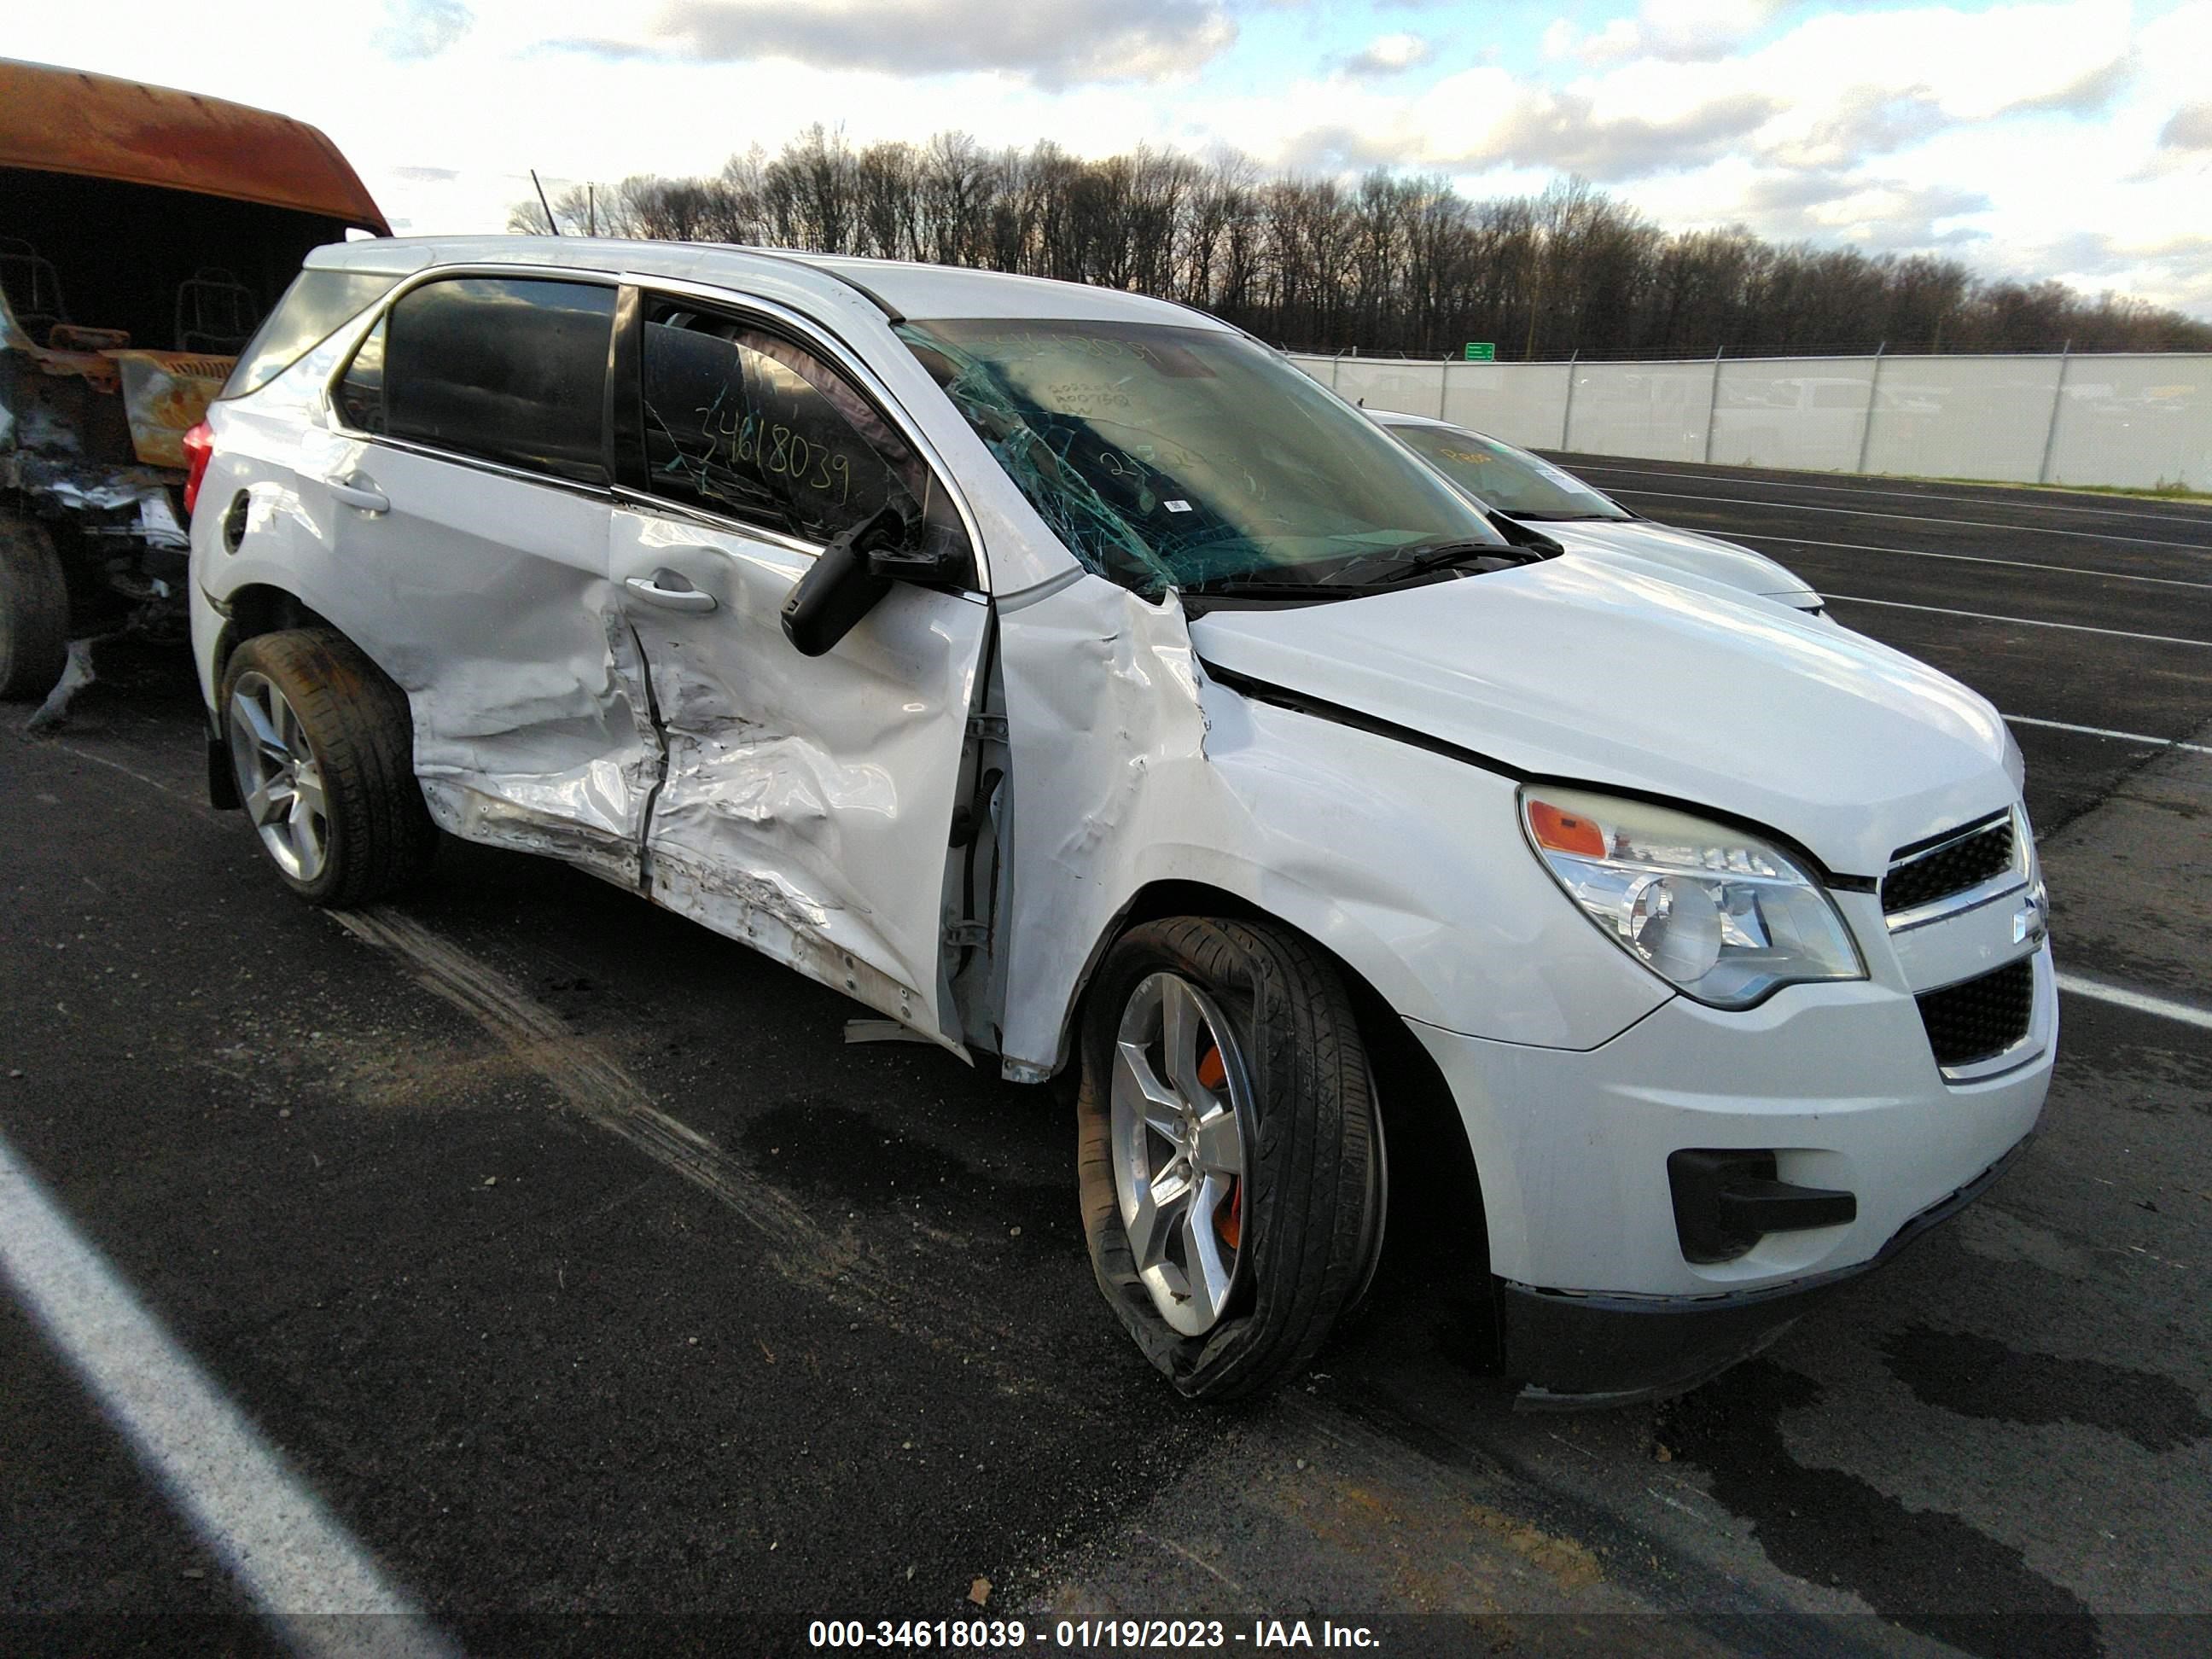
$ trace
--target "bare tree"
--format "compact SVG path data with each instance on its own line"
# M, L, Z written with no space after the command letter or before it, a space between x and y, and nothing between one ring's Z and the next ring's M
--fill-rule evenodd
M1379 167L1356 179L1263 171L1233 151L1202 160L1146 144L1126 155L1079 159L1048 141L993 153L957 129L917 144L887 140L855 149L841 130L815 124L770 154L757 144L708 179L633 177L617 185L567 185L551 198L551 215L533 198L511 210L509 230L744 242L990 267L1129 289L1194 303L1286 346L1445 354L1468 338L1496 341L1503 356L1709 356L1717 350L2212 350L2212 325L2112 293L2089 299L2057 283L1984 282L1956 260L1761 241L1741 226L1669 234L1584 178L1561 179L1538 196L1469 201L1442 177L1407 177Z

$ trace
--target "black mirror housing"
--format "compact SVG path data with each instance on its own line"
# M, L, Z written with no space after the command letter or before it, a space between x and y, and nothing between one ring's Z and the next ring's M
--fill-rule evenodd
M896 547L879 547L867 555L871 572L883 580L926 585L957 585L966 580L969 562L964 549L946 550L941 546L934 550L902 545Z
M781 624L787 638L802 654L816 658L831 650L885 595L893 578L875 569L874 555L897 553L907 542L907 523L896 507L887 506L870 519L843 532L830 542L811 568L794 584L781 611Z

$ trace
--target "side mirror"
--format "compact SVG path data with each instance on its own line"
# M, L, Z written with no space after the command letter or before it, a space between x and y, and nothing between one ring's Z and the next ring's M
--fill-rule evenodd
M802 654L816 658L829 652L879 602L888 590L890 578L876 571L872 555L897 552L906 539L906 522L896 508L887 506L870 519L843 532L830 542L811 568L794 584L781 611L781 623L787 638Z
M829 652L881 600L893 581L921 584L956 583L966 578L967 562L964 553L908 546L909 526L896 507L886 507L872 518L840 534L829 544L811 568L793 586L781 615L786 635L803 654L815 658Z

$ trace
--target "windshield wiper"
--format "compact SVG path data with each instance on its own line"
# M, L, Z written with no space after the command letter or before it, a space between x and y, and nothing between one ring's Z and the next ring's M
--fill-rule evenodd
M1318 601L1369 594L1382 591L1385 584L1374 582L1298 581L1231 577L1179 585L1179 591L1187 597L1231 597Z
M1391 585L1400 585L1425 574L1493 559L1502 567L1531 563L1538 555L1511 545L1473 539L1432 544L1415 550L1397 550L1392 556L1400 557L1409 551L1415 554L1382 580Z

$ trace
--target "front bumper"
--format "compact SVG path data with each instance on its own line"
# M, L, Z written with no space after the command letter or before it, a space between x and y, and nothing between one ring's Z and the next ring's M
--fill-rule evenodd
M1969 1083L1945 1082L1911 993L1875 981L1789 988L1757 1009L1725 1013L1678 997L1596 1049L1571 1051L1500 1043L1414 1024L1455 1097L1480 1176L1492 1274L1501 1282L1510 1360L1516 1373L1555 1393L1617 1393L1663 1370L1667 1387L1684 1384L1662 1348L1745 1350L1800 1311L1795 1304L1768 1318L1769 1301L1812 1292L1872 1265L1905 1238L1965 1201L2033 1131L2047 1091L2057 1036L2057 991L2047 945L2035 954L2034 1043L2001 1074ZM1731 1261L1691 1261L1682 1248L1668 1170L1669 1154L1692 1148L1771 1152L1781 1182L1852 1194L1856 1213L1847 1222L1768 1234ZM1663 1343L1654 1316L1688 1317Z
M1628 1405L1685 1392L1763 1350L1838 1287L1887 1262L1926 1231L1978 1198L2025 1152L2031 1135L1959 1189L1912 1218L1869 1261L1775 1286L1702 1297L1645 1297L1554 1293L1500 1280L1497 1286L1497 1306L1504 1370L1527 1381L1516 1405L1525 1410L1574 1410Z

